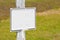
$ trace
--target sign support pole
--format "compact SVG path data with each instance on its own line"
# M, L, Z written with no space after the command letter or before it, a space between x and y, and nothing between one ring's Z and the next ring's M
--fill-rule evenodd
M19 8L25 8L25 0L16 0L16 7Z
M24 30L20 30L22 31L18 31L17 34L17 40L25 40L25 34Z
M21 30L17 31L17 40L25 40L25 34L24 30ZM16 0L16 7L19 8L25 8L25 0Z

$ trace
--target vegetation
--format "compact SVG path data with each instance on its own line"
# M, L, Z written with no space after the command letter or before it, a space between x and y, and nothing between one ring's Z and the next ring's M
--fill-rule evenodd
M52 9L56 9L60 8L60 0L26 0L26 7L36 7L37 11L37 12L41 12ZM7 19L9 16L10 12L10 8L15 8L16 7L15 2L15 0L7 0L3 1L5 0L0 0L0 20L3 19Z
M53 15L40 16L36 16L36 30L32 30L26 31L26 40L60 40L60 15L58 14L51 14ZM14 32L10 32L10 24L9 19L5 20L2 20L0 24L0 40L16 40L16 33Z
M37 12L41 12L40 14L36 13L38 14L36 17L36 30L30 30L26 31L26 40L60 40L60 12L55 13L57 12L56 11L56 10L60 8L60 0L26 0L26 7L36 7L37 8ZM16 40L16 33L14 32L10 32L10 17L9 19L10 15L9 17L10 12L10 8L14 8L15 6L15 0L7 0L3 1L5 0L0 0L0 40ZM44 13L43 12L48 14L47 12L44 12L51 9L53 9L55 10L55 12L52 12L51 10L51 12L56 14L50 14L50 11L49 13L49 15L48 15L43 14ZM43 15L41 15L42 13ZM60 11L60 10L59 9L59 11Z

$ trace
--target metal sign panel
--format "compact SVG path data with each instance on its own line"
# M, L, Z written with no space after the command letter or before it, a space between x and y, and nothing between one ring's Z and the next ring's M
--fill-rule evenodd
M11 29L12 31L17 30L23 30L30 29L34 29L35 27L35 12L36 8L11 8L11 14L10 12L11 16L10 14L11 18Z

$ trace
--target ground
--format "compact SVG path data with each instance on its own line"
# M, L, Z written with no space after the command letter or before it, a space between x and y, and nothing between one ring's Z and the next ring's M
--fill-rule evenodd
M48 1L47 0L36 0L34 1L34 0L26 0L26 6L36 6L37 7L37 12L36 12L36 30L28 30L28 31L26 31L26 40L60 40L60 8L59 7L60 7L59 3L60 4L60 1L59 0L48 0ZM9 10L11 7L15 7L15 1L14 0L6 0L4 1L4 0L0 0L0 40L16 40L16 32L10 32L10 16L9 16L10 10ZM41 8L39 4L41 4ZM46 7L45 4L47 4ZM50 4L49 6L48 4ZM36 2L36 4L35 3ZM48 3L48 4L47 3ZM47 9L46 9L47 8ZM52 8L52 9L51 8ZM41 10L41 11L40 11Z

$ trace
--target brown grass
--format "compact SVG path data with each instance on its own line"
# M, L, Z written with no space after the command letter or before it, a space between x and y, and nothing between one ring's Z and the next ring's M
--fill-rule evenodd
M60 14L60 8L58 9L53 9L46 11L43 12L39 12L35 15L39 16L46 15L56 14Z

